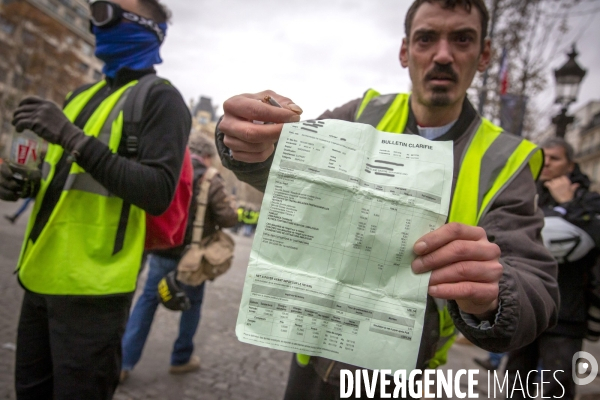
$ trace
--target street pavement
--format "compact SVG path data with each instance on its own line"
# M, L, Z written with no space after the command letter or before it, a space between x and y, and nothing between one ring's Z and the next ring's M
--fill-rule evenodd
M170 352L178 329L178 313L159 307L141 360L125 383L118 388L114 400L277 400L283 398L291 354L250 345L239 342L235 335L235 325L252 239L233 234L236 241L236 252L232 269L225 275L208 284L206 289L200 326L195 337L196 352L201 358L201 370L184 375L172 375L168 373ZM0 400L14 400L13 379L16 332L22 291L12 272L16 263L28 215L24 215L14 226L1 217L17 209L19 204L0 202L0 292L2 300L0 307ZM485 357L487 353L474 346L456 344L450 351L449 362L443 369L477 369L477 365L472 362L473 357ZM580 400L600 399L600 377L591 384L579 388ZM478 376L480 398L493 398L487 394L487 371L481 370ZM584 348L600 360L600 343L586 344ZM139 287L143 287L146 275L145 271L140 277Z

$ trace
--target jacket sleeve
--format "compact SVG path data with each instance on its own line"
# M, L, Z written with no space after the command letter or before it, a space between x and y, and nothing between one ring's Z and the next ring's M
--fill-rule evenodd
M220 119L216 127L215 137L217 150L220 158L224 167L232 171L240 181L244 182L264 193L274 156L274 152L266 161L259 163L246 163L235 160L229 155L229 149L223 142L224 134L219 131ZM338 119L352 122L357 109L360 103L361 99L355 99L337 108L332 111L328 110L316 119Z
M501 249L500 261L504 268L503 275L500 282L499 309L494 322L487 330L469 325L462 317L456 302L448 301L449 310L457 328L473 343L486 350L496 352L504 352L522 347L532 342L543 332L557 323L559 298L558 286L556 282L557 265L554 259L543 245L540 233L544 223L542 211L537 207L536 187L529 168L525 168L499 196L480 225L486 230L489 240L496 243Z
M238 219L237 212L231 205L231 199L224 187L222 178L218 176L212 180L209 191L209 195L207 213L211 213L214 217L214 222L222 228L232 227L232 226L236 225Z
M154 87L150 90L144 109L140 130L138 154L137 160L118 154L113 154L107 146L95 138L88 140L81 150L77 162L110 192L126 201L143 209L153 215L160 215L167 209L173 198L183 163L185 148L191 128L191 116L183 99L177 90L170 85L162 84ZM148 195L150 190L153 195Z

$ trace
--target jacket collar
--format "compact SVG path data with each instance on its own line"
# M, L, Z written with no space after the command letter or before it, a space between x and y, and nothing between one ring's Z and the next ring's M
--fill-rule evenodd
M111 78L107 77L105 78L108 84L111 89L116 89L121 87L134 80L137 80L146 75L151 74L155 74L156 72L154 68L152 68L141 70L134 70L126 68L122 68L116 74L115 78Z
M455 123L447 133L435 139L437 141L442 141L455 140L465 133L475 118L480 118L476 111L465 95L461 113ZM407 123L405 130L407 133L418 134L418 131L416 119L410 106L410 99L409 101L409 113Z

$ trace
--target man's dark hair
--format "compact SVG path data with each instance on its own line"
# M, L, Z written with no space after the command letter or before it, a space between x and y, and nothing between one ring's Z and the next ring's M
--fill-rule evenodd
M574 162L574 150L572 146L564 139L559 137L553 137L544 141L541 146L543 148L552 148L559 147L563 148L568 162Z
M473 6L479 11L481 22L481 49L483 50L485 38L487 37L487 32L489 20L489 13L483 0L415 0L407 12L405 19L405 33L408 41L410 38L410 33L414 17L419 7L425 3L439 3L443 9L447 9L454 10L456 6L462 7L466 12L470 13Z
M148 13L155 22L160 23L165 23L169 21L171 16L171 12L166 6L162 4L157 0L139 0L139 4L142 9Z

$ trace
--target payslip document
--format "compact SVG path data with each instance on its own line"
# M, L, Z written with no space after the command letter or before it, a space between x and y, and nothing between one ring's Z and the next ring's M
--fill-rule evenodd
M430 273L415 275L409 267L415 256L412 249L417 239L443 225L447 219L453 171L453 143L430 141L417 136L381 132L368 125L335 120L312 120L284 125L274 157L251 252L236 328L236 335L240 341L270 348L323 357L370 369L415 369L422 332Z

